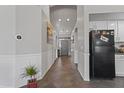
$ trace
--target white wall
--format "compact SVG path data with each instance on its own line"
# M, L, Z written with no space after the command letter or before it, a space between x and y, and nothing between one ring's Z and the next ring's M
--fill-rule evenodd
M47 41L47 26L48 18L46 14L45 15L44 11L42 11L42 46L43 44L42 49L42 73L44 77L45 74L51 66L53 63L54 62L53 57L55 54L53 54L53 44L48 44Z
M22 39L20 40L16 40L16 57L15 68L14 66L15 70L15 87L19 87L25 85L27 81L25 80L27 79L22 79L21 73L22 74L24 70L25 69L23 68L27 66L28 65L36 65L38 67L39 73L38 78L40 78L42 73L41 56L41 45L42 47L41 38L41 30L42 26L41 23L42 25L41 21L42 23L41 16L42 18L41 13L41 7L39 6L16 6L16 35L20 34L21 36L22 34Z
M73 59L74 63L78 64L78 31L79 27L78 29L77 27L77 22L71 34L71 58ZM74 38L74 42L72 41ZM76 30L77 29L77 32Z
M78 69L80 73L84 80L89 80L85 77L86 75L84 74L88 74L87 73L85 69L85 64L86 66L85 62L85 58L84 58L86 54L85 52L85 48L84 43L85 34L84 29L85 31L84 27L85 23L84 22L84 16L85 18L84 11L84 6L77 6L77 21L78 35Z
M14 69L15 55L15 6L0 6L0 87L13 87L14 85L13 81L14 79L14 71L13 67Z
M22 34L22 40L17 40L16 45L16 61L17 63L15 64L16 78L16 82L15 80L16 85L14 86L19 87L25 85L27 81L27 79L22 79L20 75L23 71L24 67L27 65L32 64L37 66L39 70L38 79L40 79L43 77L54 62L55 58L55 52L53 49L53 45L47 43L47 23L50 19L49 14L49 7L47 6L17 6L16 11L17 16L16 17L17 29L16 33L18 34Z
M0 43L1 41L0 50L0 54L5 55L3 54L7 55L5 54L10 55L15 54L15 6L0 6Z
M74 40L74 45L75 43L74 48L74 62L78 64L78 28L75 29ZM76 31L76 29L77 29L77 30Z
M99 5L101 6L95 5L93 6L84 6L84 24L85 22L84 27L84 37L85 35L84 40L84 49L85 47L84 55L85 53L84 60L85 58L84 63L85 65L83 69L84 70L85 70L84 74L85 72L84 78L85 76L85 80L89 80L89 14L102 13L108 13L119 12L123 12L124 10L124 6L113 6L107 5L109 6L105 5L107 6L103 5L105 6Z
M36 54L41 53L41 10L40 6L16 6L16 34L20 34L22 35L22 39L20 40L16 40L16 52L17 56L19 54Z
M47 24L45 24L43 20L49 20L49 7L47 6L39 6L29 5L31 6L25 5L22 6L0 6L0 14L1 12L0 19L0 39L1 43L0 48L0 75L1 73L0 80L0 87L20 87L26 84L27 83L27 79L22 79L21 73L22 74L24 70L24 68L25 66L30 65L37 65L39 72L37 76L40 80L43 76L48 70L53 63L55 59L54 55L55 51L53 49L52 45L48 45L47 42L45 42L47 38L46 39L47 28ZM46 15L46 19L43 18L42 17L42 10L45 11ZM18 34L22 36L22 38L21 40L17 40L16 37ZM43 51L45 43L47 47L45 51L44 50ZM46 68L43 73L43 67L47 67ZM45 38L44 36L45 34Z

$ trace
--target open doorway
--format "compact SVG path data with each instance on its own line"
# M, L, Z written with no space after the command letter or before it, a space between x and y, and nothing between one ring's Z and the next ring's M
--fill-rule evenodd
M61 40L61 56L68 56L69 49L68 40Z
M63 56L70 56L71 48L71 42L70 38L66 38L62 39L59 39L59 43L58 41L59 45L58 52L58 57Z

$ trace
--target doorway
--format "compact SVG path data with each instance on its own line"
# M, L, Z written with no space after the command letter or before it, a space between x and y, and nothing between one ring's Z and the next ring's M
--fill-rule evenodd
M69 49L68 40L61 40L61 56L68 56Z
M70 55L71 47L71 40L69 39L59 39L59 44L58 53L58 57L63 56L69 56Z

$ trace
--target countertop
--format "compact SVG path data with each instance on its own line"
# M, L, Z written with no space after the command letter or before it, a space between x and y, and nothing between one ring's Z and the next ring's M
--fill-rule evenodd
M124 55L124 53L115 53L115 55Z

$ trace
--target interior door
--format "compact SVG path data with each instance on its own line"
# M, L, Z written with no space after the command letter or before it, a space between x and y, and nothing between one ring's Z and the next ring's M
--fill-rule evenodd
M68 56L69 47L68 46L68 40L61 40L61 56Z

